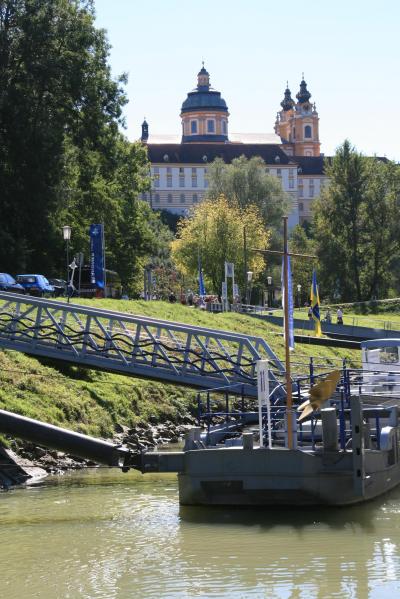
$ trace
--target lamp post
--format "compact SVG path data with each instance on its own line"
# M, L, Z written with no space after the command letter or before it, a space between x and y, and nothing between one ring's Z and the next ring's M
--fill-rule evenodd
M272 278L271 276L267 276L268 294L268 307L273 307L272 304Z
M247 305L249 305L251 300L251 284L253 276L253 271L247 271L247 279L246 277L247 282L246 291L247 291L247 295L246 299Z
M301 291L302 287L301 284L298 284L297 286L297 290L298 296L297 294L298 300L298 308L301 308Z
M68 225L66 225L62 227L63 237L64 241L66 241L66 257L67 263L66 261L67 266L66 277L67 287L66 292L67 290L67 302L69 303L70 298L69 295L69 282L68 284L69 278L69 242L71 238L71 234L72 228Z

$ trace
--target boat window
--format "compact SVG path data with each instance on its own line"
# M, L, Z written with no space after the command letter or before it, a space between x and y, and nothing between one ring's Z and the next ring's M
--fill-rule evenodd
M379 362L382 364L389 364L398 363L399 359L398 351L398 347L394 346L395 347L389 347L381 348L379 354Z

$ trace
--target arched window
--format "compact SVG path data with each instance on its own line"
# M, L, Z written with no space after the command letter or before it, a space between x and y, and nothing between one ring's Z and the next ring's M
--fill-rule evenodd
M304 137L308 139L311 139L312 137L312 127L310 125L306 125L304 128Z

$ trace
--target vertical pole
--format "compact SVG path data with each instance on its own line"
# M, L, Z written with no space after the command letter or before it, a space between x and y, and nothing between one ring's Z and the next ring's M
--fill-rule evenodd
M69 281L69 240L67 239L66 253L67 255L67 271L66 269L67 275L67 303L71 302L70 301Z
M244 269L244 282L245 286L244 295L246 303L247 303L248 290L247 275L247 243L246 230L246 226L244 226L243 231L243 247Z
M102 229L102 236L103 256L103 268L104 288L104 298L108 297L107 296L107 288L106 269L105 249L105 241L104 228L104 224L103 222Z
M292 389L290 365L289 336L289 307L288 284L288 239L287 228L288 216L283 216L284 238L284 316L285 344L285 357L286 379L286 391L287 395L286 408L287 434L288 444L288 449L293 449L292 406Z

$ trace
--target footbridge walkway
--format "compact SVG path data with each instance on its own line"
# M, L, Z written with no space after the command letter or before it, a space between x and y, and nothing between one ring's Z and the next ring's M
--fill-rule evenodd
M127 375L143 377L209 389L229 385L232 393L256 396L256 360L269 358L271 365L271 382L278 386L277 377L285 368L263 338L133 315L74 304L0 292L0 348L14 350L37 356L45 357L70 363Z

